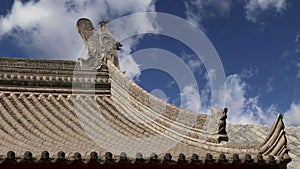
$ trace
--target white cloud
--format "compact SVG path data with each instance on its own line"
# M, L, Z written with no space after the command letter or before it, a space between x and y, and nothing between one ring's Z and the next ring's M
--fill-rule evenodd
M267 85L267 91L269 92L275 89L274 88L272 85L272 84L274 80L275 76L271 76L268 80Z
M10 12L5 16L0 16L0 40L7 36L14 40L15 44L27 52L26 54L31 57L53 59L68 59L75 60L79 54L83 44L82 40L76 29L75 25L77 20L82 17L86 17L92 20L95 25L100 21L110 21L127 14L138 12L153 11L155 10L155 6L152 0L128 0L124 1L114 0L103 0L99 1L89 0L64 0L56 1L42 0L35 2L33 0L28 2L15 1ZM120 57L121 66L127 73L130 76L135 73L139 73L138 67L132 58L124 56ZM150 18L144 17L140 17L138 21L133 20L125 25L136 25L134 27L140 31L150 30L153 29L153 22ZM129 55L132 47L136 44L139 39L137 38L123 43L125 50L120 52L121 55ZM128 31L133 31L128 28L122 26L122 31L117 31L123 35ZM123 64L126 63L126 68ZM94 27L98 29L98 26Z
M276 118L278 112L275 105L271 105L268 107L264 107L260 104L259 100L259 96L251 97L247 97L247 92L248 86L246 82L242 80L241 76L237 74L233 74L226 77L226 94L216 91L218 96L217 100L215 102L216 105L211 106L220 106L225 96L225 105L229 108L228 117L228 122L232 123L249 124L257 123L268 124L272 124ZM203 98L203 96L200 97Z
M298 69L299 69L296 76L298 78L300 78L300 61L297 65Z
M205 31L204 26L203 28L202 21L205 19L215 17L225 16L225 17L229 15L231 8L233 8L240 3L244 2L234 2L231 0L225 0L221 1L213 0L189 0L184 1L186 9L185 13L188 21ZM286 9L287 5L287 0L246 0L244 5L246 17L246 19L254 23L256 23L260 15L265 12L272 12L275 14L280 14ZM262 31L265 25L265 22L260 22Z
M262 107L259 102L259 96L255 96L257 97L250 98L249 97L244 105L244 110L242 116L244 116L250 113L251 115L252 113L252 123L259 123L264 124L271 125L275 122L277 114L279 113L276 106L274 105L273 104L268 107Z
M282 55L281 56L282 58L286 58L290 56L296 55L296 54L300 53L300 48L296 48L292 50L288 50L288 49L284 51Z
M203 19L218 16L228 16L232 2L231 0L224 0L220 1L216 0L191 0L189 1L185 1L186 12L186 17L188 21L204 30L204 29L201 24L201 23ZM209 10L205 9L208 8Z
M234 74L229 76L228 76L226 80L226 87L225 104L228 108L229 109L228 116L228 121L232 123L251 123L255 122L253 113L251 112L244 114L246 105L248 101L246 97L245 98L246 87L246 83L241 80L240 76L236 75L238 74ZM219 97L222 98L224 97Z
M241 73L241 77L244 78L250 78L258 73L258 68L255 66L251 64L250 65L243 69Z
M256 23L257 21L257 19L262 12L271 10L275 10L276 13L281 13L286 7L286 0L248 0L245 6L246 14L246 18L250 21Z
M247 93L248 85L238 74L233 74L226 77L226 93L225 97L226 99L225 103L229 110L227 122L231 123L242 124L255 124L259 123L261 124L272 125L275 121L278 113L279 113L278 109L276 105L272 104L268 106L262 106L260 102L260 97L259 95L252 97L247 97ZM194 111L199 111L200 109L201 113L210 113L210 105L207 105L207 103L203 104L208 99L211 92L209 91L210 86L208 81L205 88L200 91L200 97L194 85L189 85L184 88L182 92L183 100L182 108ZM292 103L289 110L284 114L284 120L287 125L291 125L300 126L300 103L298 104ZM218 95L219 103L221 103L224 97L221 93L217 91ZM219 106L218 101L217 99L215 106L219 109L224 108Z
M201 61L197 56L193 54L189 54L185 52L182 52L182 54L180 56L192 71L194 73L201 73L202 71L203 65Z
M127 39L125 44L123 45L122 49L119 53L120 65L120 69L123 71L125 71L125 73L128 77L132 79L136 78L137 81L141 73L140 68L140 67L134 60L131 54L131 47L135 45L136 40L134 39Z
M170 89L171 88L176 84L176 81L174 80L169 81L166 85L166 87Z
M300 31L298 31L296 35L295 42L296 43L299 41L300 37Z
M300 126L300 103L296 104L297 103L292 103L289 110L284 113L284 120L287 126L288 125Z
M190 85L186 85L181 92L181 98L182 98L181 102L181 107L188 110L196 112L199 112L199 110L201 103L199 92L199 91L196 85L192 84L188 84Z
M49 11L44 8L42 8L38 5L36 5L32 2L28 2L24 6L21 1L15 1L15 2L11 11L11 14L3 18L1 18L1 28L0 35L6 33L10 31L15 27L24 28L24 27L29 28L37 26L37 23L42 21L42 20L50 15Z

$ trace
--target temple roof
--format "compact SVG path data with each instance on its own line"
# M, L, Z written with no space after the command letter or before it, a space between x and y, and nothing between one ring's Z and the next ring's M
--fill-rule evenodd
M116 50L120 48L120 43L116 42L103 23L99 33L94 29L88 19L80 19L77 24L79 32L85 42L87 50L87 58L81 58L77 61L47 60L12 58L0 58L0 158L4 159L3 164L7 160L12 160L18 163L28 159L38 159L46 154L53 160L61 159L74 161L83 160L88 161L96 152L101 157L110 153L115 159L129 159L134 161L137 154L148 160L152 159L154 153L158 154L156 160L172 162L171 158L178 159L177 163L188 160L188 164L200 158L201 163L218 163L235 164L236 162L261 164L284 166L292 160L288 154L287 144L282 117L280 113L267 135L259 135L260 139L251 137L246 141L238 141L237 137L227 136L226 119L230 112L227 108L221 109L212 108L210 115L193 112L182 109L157 98L143 89L125 75L120 69Z
M22 157L25 151L30 151L36 159L44 151L48 151L53 158L60 151L65 151L67 158L72 159L75 152L79 152L84 158L88 158L90 153L95 151L103 155L107 150L107 145L116 146L133 138L157 138L150 143L144 142L140 144L146 147L150 145L149 149L137 146L135 150L132 146L119 148L130 155L142 152L146 156L150 156L151 152L166 147L166 151L158 156L170 153L175 159L182 153L191 158L193 154L198 154L204 158L208 152L215 158L222 154L230 158L237 154L243 157L248 154L255 158L259 153L267 159L271 155L279 162L290 160L286 146L286 139L281 114L276 120L267 137L261 143L245 143L228 141L216 142L207 141L213 132L204 129L212 116L187 111L165 102L153 96L129 79L112 63L108 61L108 69L96 72L94 76L89 79L95 78L95 94L89 94L89 88L76 88L72 91L69 83L84 84L90 80L76 78L71 72L77 62L73 61L48 61L24 59L17 59L1 58L0 62L2 66L0 76L1 80L0 109L0 136L0 154L5 158L7 151L14 151L18 157ZM110 139L114 139L116 130L128 139L113 143ZM166 143L170 142L174 145L170 149ZM108 132L106 126L113 130ZM67 85L57 85L63 82ZM93 136L89 134L99 132ZM97 139L104 142L95 142ZM165 106L164 110L159 108ZM161 137L152 137L157 135Z

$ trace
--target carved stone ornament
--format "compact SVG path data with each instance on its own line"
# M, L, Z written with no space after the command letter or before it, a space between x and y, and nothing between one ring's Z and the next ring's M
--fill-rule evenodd
M107 27L107 23L105 22L99 22L100 30L97 31L93 26L92 22L88 19L84 18L82 18L77 21L77 29L83 40L87 51L87 56L84 58L79 58L81 69L93 70L97 70L101 68L102 66L106 66L107 62L108 59L112 61L115 65L117 67L119 67L118 57L117 54L117 50L119 50L122 45L118 42L116 42L112 34L108 32Z
M214 131L213 130L212 135L206 140L209 142L219 143L223 141L228 141L228 138L226 128L226 122L228 109L226 108L225 108L221 111L215 111L213 114L214 118L213 116L212 120L217 120L215 124L216 125Z
M226 127L226 122L228 109L226 108L224 108L224 109L220 115L221 116L219 120L217 132L217 134L225 135L227 134Z

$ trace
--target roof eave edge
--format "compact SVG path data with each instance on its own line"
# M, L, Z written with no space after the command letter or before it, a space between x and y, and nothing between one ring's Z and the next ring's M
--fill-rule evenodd
M265 156L269 156L271 155L275 157L279 158L287 163L291 161L291 159L289 155L288 156L287 140L284 129L285 127L283 120L283 116L279 113L276 120L271 128L269 135L266 137L265 141L261 144L260 148L260 152Z

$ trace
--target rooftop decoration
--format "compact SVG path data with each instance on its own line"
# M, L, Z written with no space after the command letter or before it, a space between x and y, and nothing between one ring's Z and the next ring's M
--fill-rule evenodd
M120 42L116 42L112 34L108 32L107 23L105 22L100 22L99 24L100 28L98 31L94 28L92 23L89 19L83 18L82 18L77 21L77 29L83 40L87 51L87 55L85 58L81 58L79 59L80 63L82 69L100 69L102 65L103 66L106 66L107 60L113 61L112 62L116 65L114 66L119 67L117 52L116 50L120 50L121 45L122 46Z

